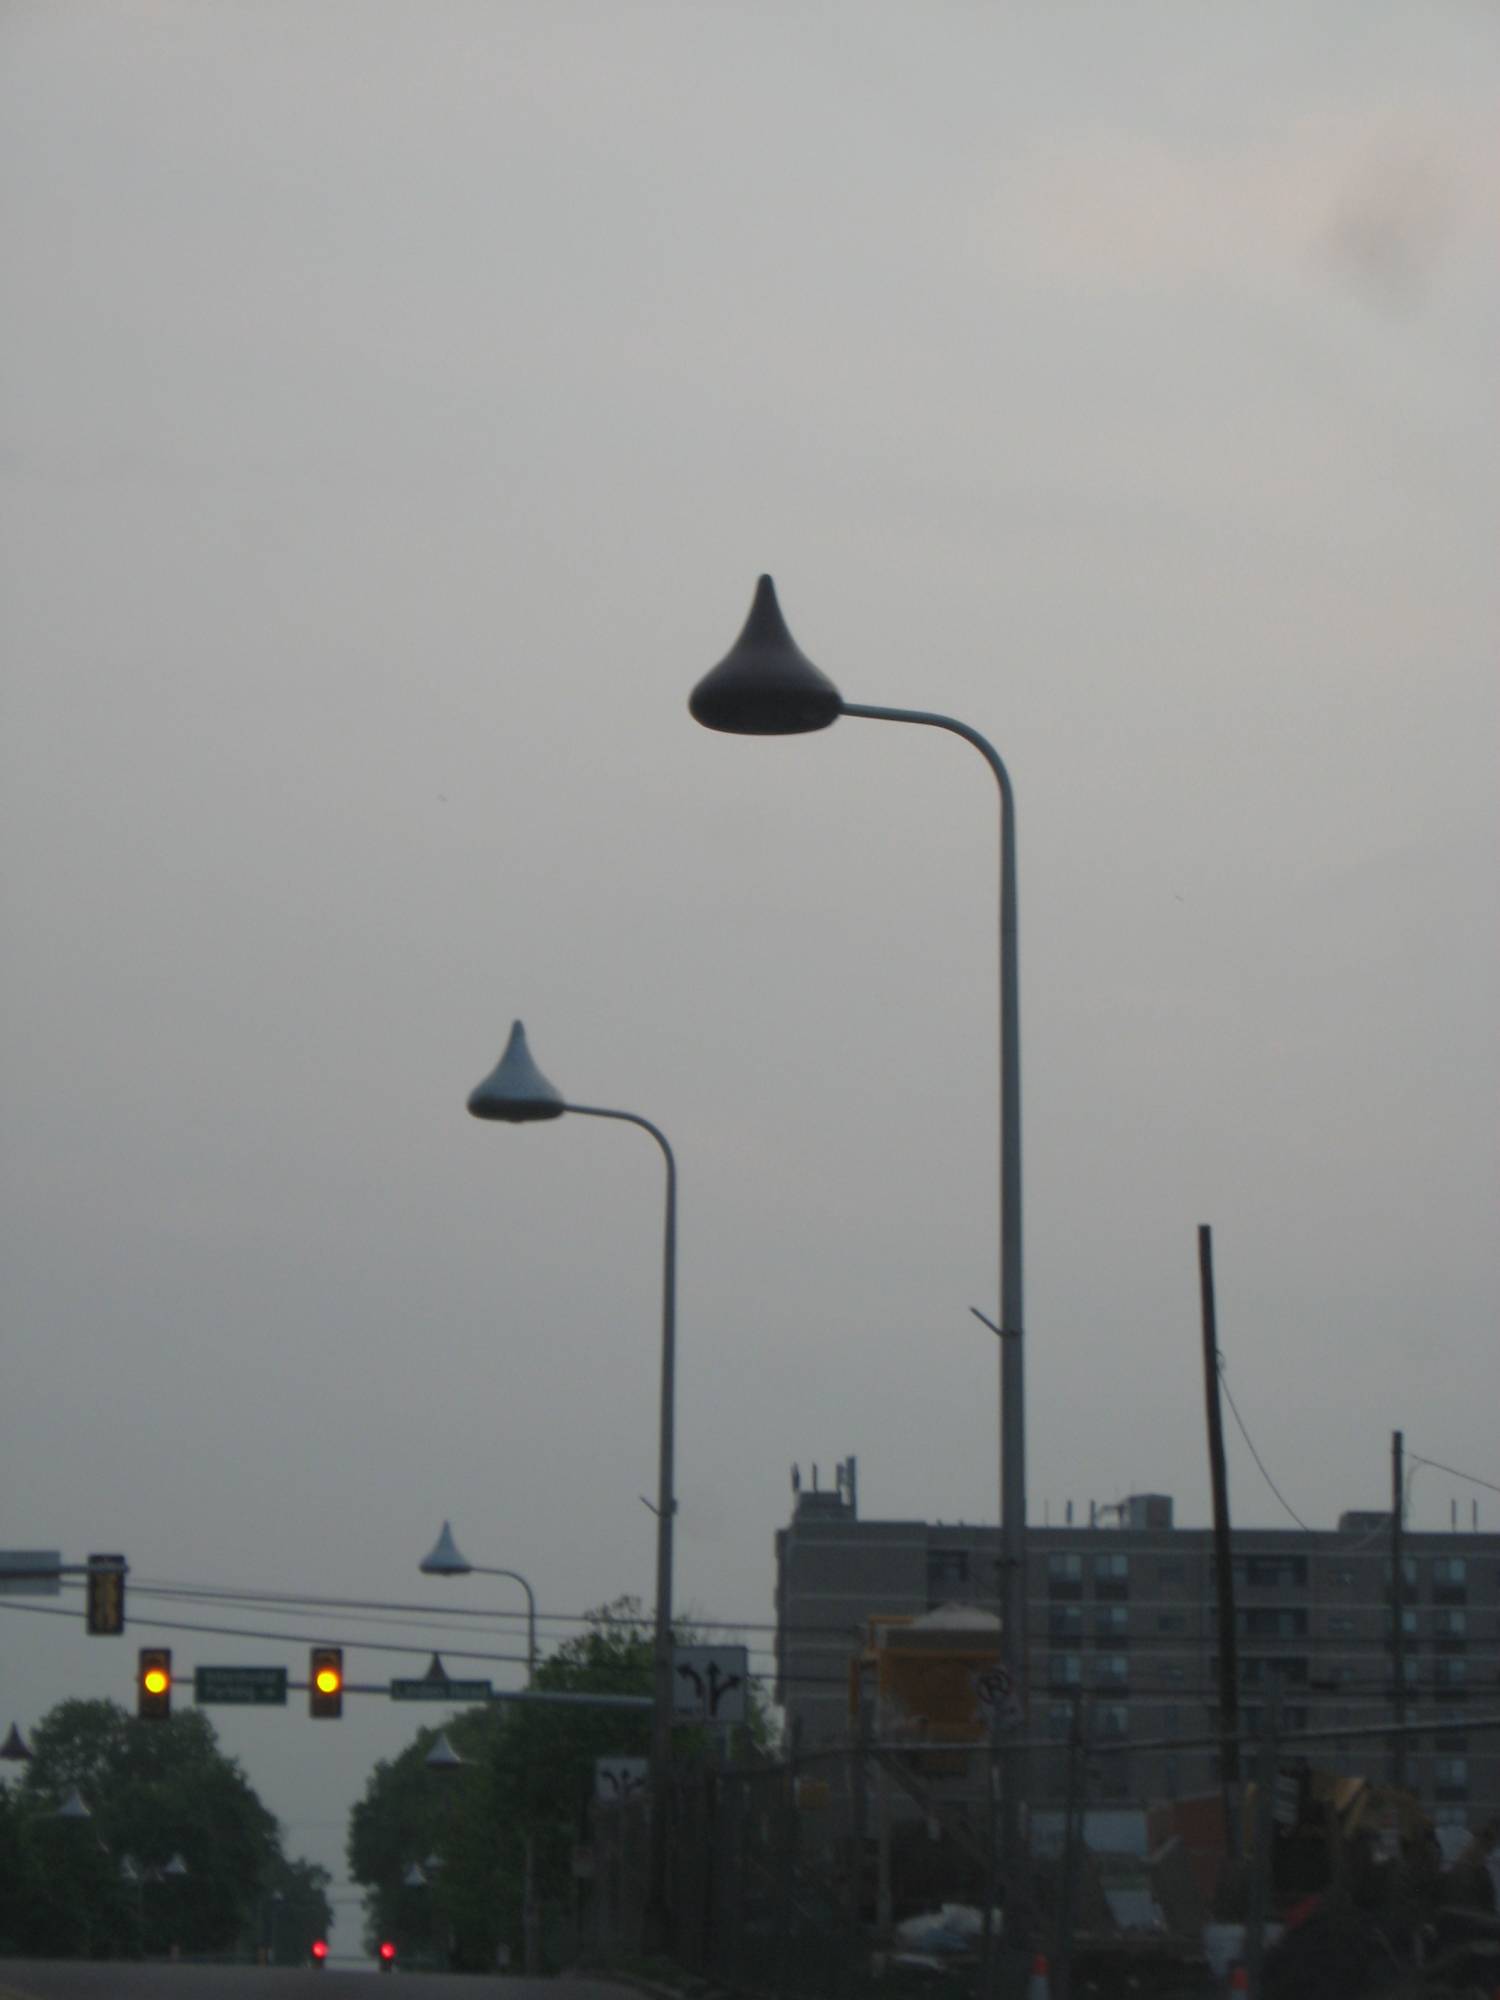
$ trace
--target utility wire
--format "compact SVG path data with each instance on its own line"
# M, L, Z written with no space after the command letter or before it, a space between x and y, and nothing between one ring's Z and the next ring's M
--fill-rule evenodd
M1407 1453L1413 1466L1421 1465L1438 1470L1500 1494L1500 1485L1477 1476L1412 1453Z
M1286 1512L1304 1532L1314 1532L1289 1504L1270 1475L1251 1437L1238 1409L1229 1386L1224 1356L1219 1351L1216 1355L1218 1374L1235 1420L1256 1464L1270 1489Z

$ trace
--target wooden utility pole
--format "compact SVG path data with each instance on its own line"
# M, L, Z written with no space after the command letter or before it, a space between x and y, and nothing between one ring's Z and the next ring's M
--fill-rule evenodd
M1235 1818L1234 1790L1240 1779L1237 1654L1229 1507L1220 1400L1211 1225L1199 1225L1198 1235L1205 1399L1212 1491L1218 1639L1221 1766L1225 1816L1226 1853L1233 1851Z
M1404 1501L1403 1490L1403 1433L1398 1430L1392 1433L1392 1501L1391 1524L1392 1609L1391 1644L1393 1681L1393 1718L1396 1732L1392 1739L1392 1781L1397 1788L1405 1785L1407 1750L1403 1726L1405 1719L1403 1528Z

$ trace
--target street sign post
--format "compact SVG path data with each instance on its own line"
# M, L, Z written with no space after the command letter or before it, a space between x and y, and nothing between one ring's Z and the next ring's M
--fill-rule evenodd
M391 1700L441 1702L452 1704L469 1704L489 1701L494 1693L490 1680L436 1680L428 1677L413 1679L392 1679L388 1686Z
M252 1705L270 1705L283 1706L287 1705L288 1670L282 1667L257 1666L196 1667L194 1677L194 1699L197 1704Z
M673 1651L673 1715L675 1721L726 1724L744 1724L747 1715L748 1649L742 1645L718 1645L710 1646L676 1646Z

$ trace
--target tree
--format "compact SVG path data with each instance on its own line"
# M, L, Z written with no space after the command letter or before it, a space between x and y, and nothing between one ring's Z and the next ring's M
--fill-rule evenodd
M289 1860L278 1854L272 1864L266 1885L264 1935L250 1940L256 1948L264 1944L273 1963L289 1965L308 1958L313 1941L326 1937L333 1921L333 1907L328 1894L332 1877L326 1869L305 1859Z
M260 1941L269 1895L285 1862L276 1821L254 1792L238 1763L221 1752L208 1719L192 1709L164 1721L141 1721L111 1702L68 1700L55 1707L33 1732L33 1756L13 1797L25 1891L19 1945L26 1950L64 1955L162 1953L175 1944L187 1953L217 1951ZM91 1814L87 1820L59 1820L56 1809L75 1785ZM167 1868L179 1856L186 1872Z
M377 1764L362 1800L352 1809L347 1851L352 1876L366 1887L371 1946L383 1935L396 1940L404 1961L450 1962L466 1969L492 1969L497 1946L508 1945L513 1963L522 1963L526 1849L531 1844L536 1898L543 1909L564 1910L572 1897L573 1849L587 1838L597 1759L648 1756L651 1712L564 1705L500 1703L459 1713L445 1731L464 1763L457 1772L434 1772L424 1761L440 1732L426 1727L396 1760ZM638 1599L622 1598L590 1614L586 1631L564 1642L538 1668L534 1683L539 1692L652 1695L653 1632ZM676 1753L680 1761L702 1760L708 1752L705 1732L680 1733ZM765 1711L752 1701L751 1740L765 1743ZM407 1882L415 1862L423 1880Z

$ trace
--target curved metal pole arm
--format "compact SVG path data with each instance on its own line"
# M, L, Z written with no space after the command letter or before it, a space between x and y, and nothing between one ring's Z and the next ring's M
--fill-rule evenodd
M525 1593L527 1602L528 1636L528 1679L534 1679L537 1665L536 1606L534 1593L527 1579L514 1570L492 1566L469 1564L471 1573L508 1578L520 1584Z
M1014 788L1006 767L997 750L982 733L957 718L936 712L841 702L840 714L856 718L885 720L940 728L960 737L977 750L989 766L999 787L1001 810L1000 953L1001 1167L1001 1320L1005 1335L1020 1336L1024 1330L1019 1032L1018 905Z

